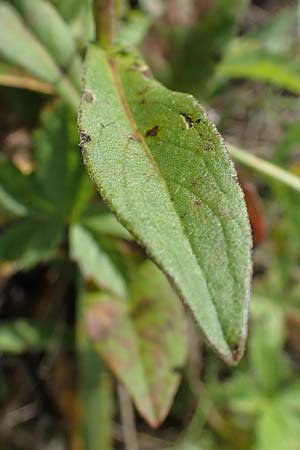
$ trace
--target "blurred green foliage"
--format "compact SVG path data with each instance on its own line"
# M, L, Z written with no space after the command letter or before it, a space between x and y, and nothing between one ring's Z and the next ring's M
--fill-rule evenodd
M132 242L132 238L97 197L93 186L84 170L78 144L74 108L79 98L83 49L95 34L91 2L74 0L56 1L0 1L0 85L35 90L38 101L38 124L30 131L32 142L29 174L5 150L0 159L0 215L1 225L0 258L3 269L9 264L13 271L29 271L36 265L62 261L72 268L72 281L78 297L77 347L80 356L81 390L84 411L83 434L88 450L112 450L115 399L113 393L113 379L107 369L114 355L96 347L86 335L86 310L91 298L99 301L105 296L114 297L110 304L119 306L132 288L133 278L144 270L145 256ZM116 45L140 46L153 71L169 86L196 94L220 119L220 130L241 145L247 144L267 159L296 175L300 176L300 106L299 13L295 2L278 2L276 11L271 10L256 23L254 5L239 0L193 1L158 1L144 0L136 11L124 2L118 3L123 15ZM181 385L166 426L157 431L157 436L168 436L168 423L179 444L161 443L160 448L185 450L298 450L300 440L300 218L299 195L275 180L266 182L252 171L240 170L240 179L250 181L258 187L268 231L267 237L254 251L254 277L248 350L243 361L234 369L227 368L210 353L202 342L190 340L188 361L185 369L176 368ZM69 324L53 332L49 323L25 317L0 320L0 354L44 351L71 346ZM29 117L36 106L24 92L7 88L5 97L16 114L26 110ZM142 300L139 315L128 314L124 323L135 338L137 347L146 345L135 330L140 320L151 321L153 316L143 317ZM153 273L145 282L158 304L169 298L164 279L161 288L150 284L156 280ZM171 352L179 330L170 322L170 341L162 350ZM134 382L129 381L131 392L138 406L142 403ZM155 361L145 367L158 384ZM114 324L110 315L97 311L108 327ZM148 299L142 288L138 286L135 301ZM136 358L136 365L141 372L145 364L143 358ZM110 368L121 378L130 374ZM167 313L164 309L155 313L162 320ZM45 9L49 12L41 24L39 17ZM178 355L167 353L171 361ZM73 270L75 261L79 270Z

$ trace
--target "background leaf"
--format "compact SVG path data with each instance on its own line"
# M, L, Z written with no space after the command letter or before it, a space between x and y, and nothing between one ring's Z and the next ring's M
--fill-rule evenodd
M0 207L5 211L14 215L23 216L31 212L44 212L51 211L51 207L45 198L41 195L38 183L36 177L33 175L24 175L19 170L10 160L4 157L0 157Z
M79 98L75 88L55 61L26 25L18 11L7 1L0 2L0 53L6 61L21 67L37 78L56 87L57 91L62 95L71 106L77 108Z
M163 421L168 412L179 383L180 377L178 372L184 363L186 355L186 325L180 304L164 277L152 263L148 262L142 265L136 270L127 301L104 294L96 293L88 295L85 311L86 332L105 361L114 373L125 385L132 396L136 406L141 414L151 426L156 427Z
M0 245L0 262L15 261L18 268L27 268L41 261L46 260L52 256L61 240L63 235L63 231L62 224L58 221L47 217L29 216L19 220L8 227L2 234Z
M82 160L78 146L78 140L76 130L74 126L74 116L65 105L59 104L53 110L43 112L41 119L41 128L35 132L33 141L35 146L36 172L36 176L38 179L43 193L53 205L55 209L63 218L75 220L83 211L86 207L91 197L94 193L94 188L87 175L82 164Z
M0 61L0 85L4 86L21 88L23 89L27 89L47 94L53 94L55 90L52 85L41 81L28 74L27 72L21 69L15 67L11 65Z
M93 450L98 449L109 450L113 450L113 422L114 406L112 377L105 367L103 362L90 341L85 331L85 324L84 319L88 305L86 301L86 296L83 279L77 273L77 313L78 319L76 333L76 341L79 357L79 383L81 406L81 426L82 444L86 450Z
M132 237L128 231L121 225L113 214L105 211L103 211L103 207L99 208L95 208L91 207L81 218L81 223L92 232L101 234L120 238L128 240L132 240Z
M122 277L108 255L101 248L99 244L88 230L79 225L72 225L70 231L70 245L72 257L77 261L81 271L87 280L92 280L100 287L108 289L112 292L121 297L126 295L126 285Z
M82 62L76 47L76 44L70 29L58 12L48 1L32 0L13 0L13 2L21 14L23 18L40 42L47 50L53 59L59 66L61 71L67 75L72 81L77 89L81 89L81 68Z
M65 346L70 343L70 338L64 330L60 330L56 328L54 333L53 330L53 324L39 323L22 319L17 319L13 320L9 320L1 321L0 330L0 349L1 353L6 353L19 354L25 352L45 351L60 346Z

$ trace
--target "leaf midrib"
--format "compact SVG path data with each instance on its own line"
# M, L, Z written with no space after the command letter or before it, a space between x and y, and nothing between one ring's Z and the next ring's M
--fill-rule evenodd
M232 358L232 352L229 344L226 338L215 302L206 279L206 275L202 268L201 264L198 259L190 242L186 235L185 227L177 212L171 197L169 189L165 181L160 172L160 170L143 137L140 132L131 111L123 91L122 83L118 73L115 60L114 58L105 54L105 60L112 77L114 86L124 112L129 124L132 129L137 140L143 148L147 157L149 158L162 183L165 187L166 192L177 217L182 230L190 249L198 264L202 274L209 294L211 302L214 308L219 324L223 339L227 346L229 353ZM181 290L179 286L176 287Z

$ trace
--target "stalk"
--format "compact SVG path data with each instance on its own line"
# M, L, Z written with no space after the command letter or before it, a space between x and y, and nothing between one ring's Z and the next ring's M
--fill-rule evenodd
M297 176L279 167L274 164L267 161L235 146L227 143L227 147L229 152L235 161L253 169L257 172L272 180L277 181L298 192L300 192L300 177Z
M113 45L114 37L116 33L117 25L117 21L115 4L115 0L94 0L94 15L96 23L96 34L97 40L100 46L104 49L109 49Z

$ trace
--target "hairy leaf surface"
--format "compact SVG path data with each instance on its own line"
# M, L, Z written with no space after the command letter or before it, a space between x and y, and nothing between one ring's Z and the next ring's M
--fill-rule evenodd
M228 363L236 362L243 352L248 312L248 307L251 241L248 220L242 193L236 179L236 175L221 138L199 104L192 96L169 91L149 76L149 70L138 55L122 52L110 56L95 47L90 47L86 63L86 85L81 105L80 126L84 157L90 174L100 191L120 220L147 250L149 254L167 274L190 307L209 342Z

